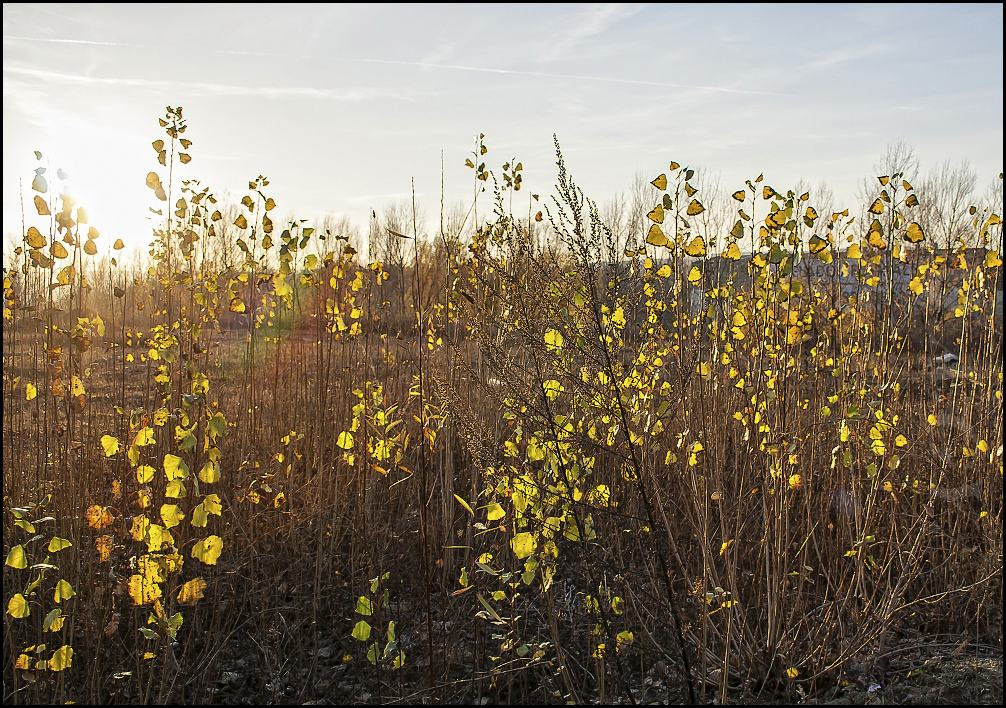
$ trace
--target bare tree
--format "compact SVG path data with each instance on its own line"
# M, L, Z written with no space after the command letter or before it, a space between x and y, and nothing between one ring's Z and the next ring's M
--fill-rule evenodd
M964 241L971 232L969 208L974 204L977 175L966 160L953 164L948 160L930 171L922 181L917 190L921 206L920 222L935 247L950 250L960 245L969 246Z
M888 144L883 156L872 167L874 174L861 180L857 195L861 210L860 220L867 215L866 210L876 197L879 189L877 177L898 174L910 183L916 185L919 178L920 162L913 146L902 140Z

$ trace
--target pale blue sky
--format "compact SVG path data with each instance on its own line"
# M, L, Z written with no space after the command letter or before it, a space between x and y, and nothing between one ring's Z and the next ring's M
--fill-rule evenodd
M265 173L280 207L311 218L326 213L348 215L365 230L368 211L408 194L411 177L431 223L439 202L441 150L445 156L448 200L470 194L471 172L462 166L475 134L485 132L496 163L515 155L524 162L526 191L547 192L555 175L551 133L558 133L574 176L599 201L629 186L636 171L657 174L672 159L716 171L731 191L761 171L779 189L802 180L830 183L839 202L848 202L889 143L903 139L914 146L924 165L967 158L984 184L1003 168L1003 5L951 6L582 5L398 6L195 5L77 6L4 4L4 233L19 232L18 178L30 184L36 147L71 174L72 188L91 209L92 219L107 237L146 243L145 213L151 201L143 176L156 165L150 145L165 105L184 105L195 159L185 170L219 192L241 192L250 177Z

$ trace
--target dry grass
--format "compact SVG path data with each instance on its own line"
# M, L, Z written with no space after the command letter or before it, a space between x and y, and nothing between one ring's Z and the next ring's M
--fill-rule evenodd
M757 179L737 194L738 225L729 235L701 230L689 169L676 167L655 182L649 232L614 235L560 163L555 195L521 216L511 212L520 164L489 172L481 144L473 156L476 195L468 217L427 241L391 232L370 243L376 260L365 262L342 236L272 223L267 179L259 178L225 230L212 194L178 177L185 130L181 109L166 112L161 176L147 181L165 214L148 269L133 271L91 251L79 211L48 184L31 233L5 269L3 453L4 496L5 702L469 701L554 702L761 700L821 695L837 686L844 672L912 631L963 633L1001 649L1002 481L1001 229L998 217L980 209L953 249L934 249L913 230L929 228L900 175L884 176L866 220L808 211L814 197L773 190ZM805 265L829 260L840 268L831 280L810 277ZM960 358L954 366L934 361L949 350Z

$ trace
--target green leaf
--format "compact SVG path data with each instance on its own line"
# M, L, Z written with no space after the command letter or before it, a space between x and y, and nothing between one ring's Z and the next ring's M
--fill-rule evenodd
M22 569L27 567L27 560L24 548L23 546L19 544L11 548L6 558L5 565L13 568Z
M48 546L48 550L51 554L72 546L72 543L68 540L55 536L51 540Z
M371 616L373 612L372 604L369 598L361 595L358 599L355 610L355 613L366 616Z
M371 627L368 622L361 620L356 623L350 636L359 641L366 641L369 639L371 632Z

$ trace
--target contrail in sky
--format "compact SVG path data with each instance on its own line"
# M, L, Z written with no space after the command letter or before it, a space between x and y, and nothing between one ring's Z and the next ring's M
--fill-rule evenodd
M601 82L617 84L715 92L744 95L781 96L786 94L776 92L740 89L718 86L696 85L637 79L506 69L487 67L372 58L342 57L316 57L255 51L211 50L213 53L237 55L308 58L347 63L362 63L384 65L405 66L443 70L485 73L498 75L523 76L538 78ZM134 43L110 42L69 39L38 38L8 35L4 35L4 40L57 43L134 48L148 48L148 46Z

